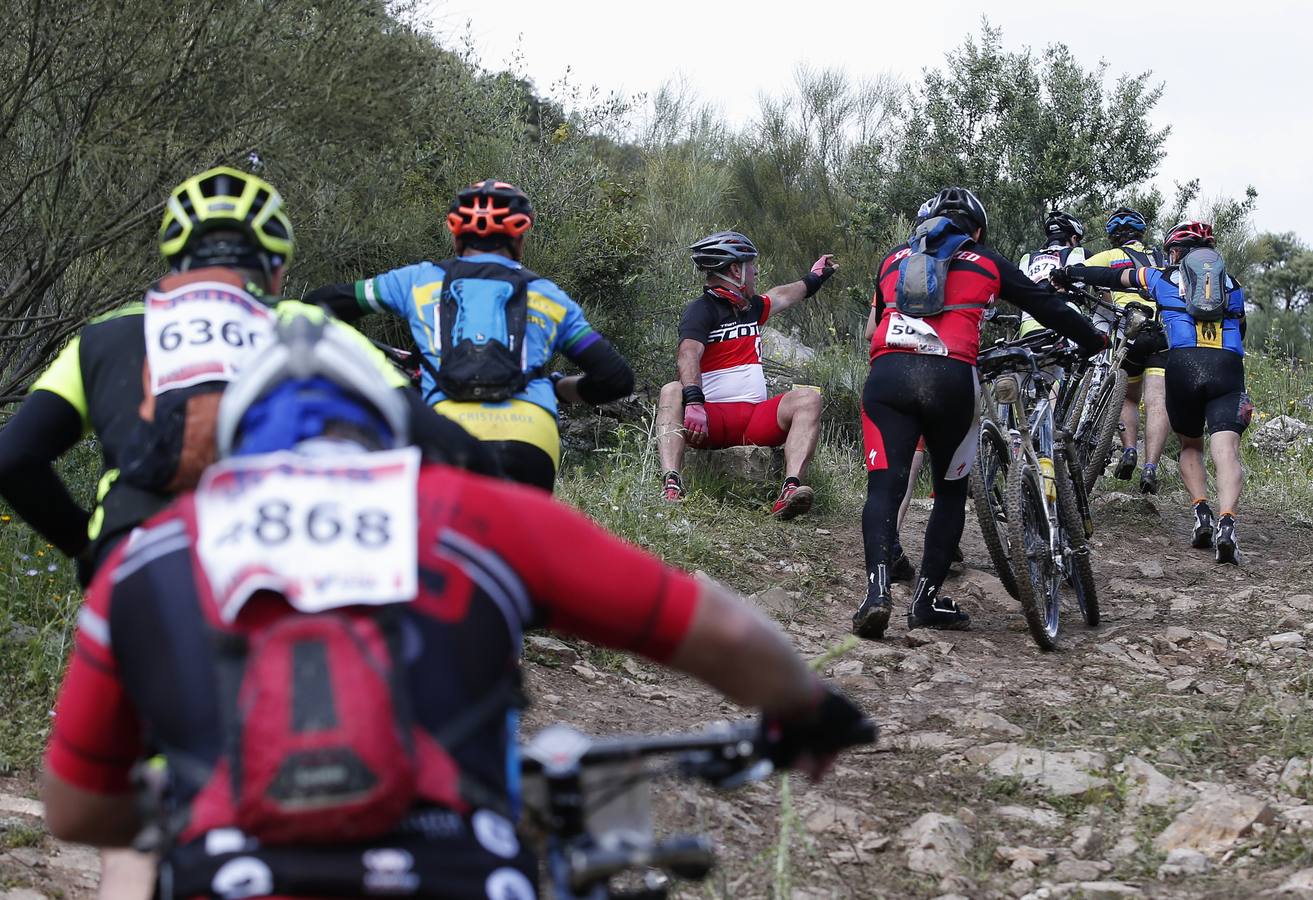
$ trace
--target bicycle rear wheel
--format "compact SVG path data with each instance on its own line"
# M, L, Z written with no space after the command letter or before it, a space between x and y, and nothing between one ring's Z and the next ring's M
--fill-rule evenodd
M1013 569L1024 616L1032 638L1041 649L1050 650L1055 648L1060 625L1060 605L1059 588L1062 573L1056 570L1049 548L1050 536L1042 474L1023 457L1012 461L1008 477L1007 516Z
M1060 539L1064 552L1064 579L1072 588L1086 624L1091 627L1098 624L1100 616L1099 604L1089 548L1077 502L1076 483L1064 457L1059 456L1055 461L1055 475L1058 492L1057 500L1060 524Z
M1016 579L1012 568L1007 529L1007 483L1011 450L1007 438L994 422L986 420L981 425L978 454L969 477L974 505L981 532L999 581L1011 596L1018 597Z

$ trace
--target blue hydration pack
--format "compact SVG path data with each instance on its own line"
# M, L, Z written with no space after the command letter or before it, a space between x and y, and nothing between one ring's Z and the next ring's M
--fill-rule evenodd
M948 217L935 217L922 222L909 238L909 246L912 252L899 263L899 273L895 291L897 310L902 314L919 318L937 315L949 309L984 308L984 303L947 304L945 294L948 269L955 254L972 238L964 233Z
M527 285L539 276L524 268L514 269L492 263L473 263L457 259L443 263L446 273L440 303L440 366L435 378L438 387L450 400L483 402L505 400L524 391L529 381L543 376L542 366L525 370L525 335L527 323Z

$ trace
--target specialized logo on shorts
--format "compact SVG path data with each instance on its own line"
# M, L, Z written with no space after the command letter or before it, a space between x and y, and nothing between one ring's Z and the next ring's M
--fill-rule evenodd
M274 887L272 873L268 865L258 859L251 857L238 857L224 864L215 874L212 880L211 888L215 895L223 900L244 900L248 898L263 896L272 893Z
M500 868L490 874L485 884L486 893L489 900L537 900L532 884L528 878L519 870L508 868Z
M362 882L366 889L373 893L413 893L419 887L419 876L413 872L414 858L410 853L404 850L392 848L377 848L365 851L362 855L362 862L366 869Z
M502 816L489 810L478 810L472 817L471 821L474 834L481 845L490 852L505 859L513 859L519 852L519 845L513 825Z

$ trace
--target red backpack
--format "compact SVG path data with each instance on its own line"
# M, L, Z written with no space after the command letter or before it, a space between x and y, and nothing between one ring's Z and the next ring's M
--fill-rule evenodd
M234 826L265 843L317 843L367 840L390 832L421 795L416 737L397 661L400 615L392 608L353 608L306 615L287 608L287 612L260 626L217 634L219 681L224 723L224 752L192 805L189 832Z

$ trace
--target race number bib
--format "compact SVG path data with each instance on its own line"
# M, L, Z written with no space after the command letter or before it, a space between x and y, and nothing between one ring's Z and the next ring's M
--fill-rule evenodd
M907 349L919 354L943 356L948 356L948 349L934 328L925 320L911 316L904 316L896 311L891 313L891 319L885 337L886 346Z
M267 589L282 594L297 611L313 613L348 605L380 605L413 600L417 591L417 483L420 455L416 448L330 457L306 457L286 452L230 460L208 468L195 494L199 556L224 620L231 622L254 592Z
M145 300L145 334L151 377L151 391L155 396L170 390L212 381L232 381L244 361L267 341L273 329L275 318L272 310L238 287L218 282L202 282L187 285L168 292L148 291Z
M1045 253L1033 255L1027 267L1026 274L1031 280L1037 283L1048 279L1053 270L1059 267L1061 261L1058 255Z

